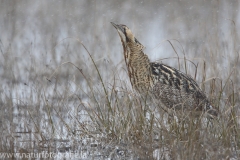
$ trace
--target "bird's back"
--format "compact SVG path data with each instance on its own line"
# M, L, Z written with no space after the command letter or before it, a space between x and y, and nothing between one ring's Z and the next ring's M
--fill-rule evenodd
M151 63L152 76L153 82L152 90L151 91L156 99L159 99L162 103L170 108L174 108L178 109L183 107L184 105L184 109L191 110L196 110L211 109L210 104L205 94L200 88L193 78L186 74L172 67L168 66L164 64L156 63Z

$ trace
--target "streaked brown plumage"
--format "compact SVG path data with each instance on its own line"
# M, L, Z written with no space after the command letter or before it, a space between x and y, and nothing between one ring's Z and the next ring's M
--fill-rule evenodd
M121 39L122 44L123 48L125 61L127 66L128 72L132 86L136 90L142 95L146 95L148 94L155 99L159 101L168 108L174 109L178 109L183 108L184 110L197 111L206 111L212 116L217 116L217 112L210 104L205 94L198 85L191 77L184 73L174 68L161 63L151 62L148 57L143 51L144 47L134 36L129 28L125 25L121 25L111 22L114 27L116 28Z

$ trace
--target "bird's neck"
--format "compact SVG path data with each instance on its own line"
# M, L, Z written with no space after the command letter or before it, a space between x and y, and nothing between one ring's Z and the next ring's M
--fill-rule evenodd
M125 47L124 52L125 61L127 66L128 72L132 86L133 86L133 88L141 92L143 91L147 91L149 87L151 79L150 61L148 57L142 50L143 49L138 46L140 45L130 44Z

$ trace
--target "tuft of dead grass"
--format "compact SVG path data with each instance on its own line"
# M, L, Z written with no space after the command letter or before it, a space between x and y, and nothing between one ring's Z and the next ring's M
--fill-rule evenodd
M221 6L229 6L221 1L211 1L211 6L207 1L195 1L175 2L166 1L157 6L153 3L131 3L137 6L141 12L135 13L130 7L129 11L124 5L128 2L112 1L109 6L97 1L92 4L84 1L66 3L62 1L53 9L52 5L43 2L37 7L32 2L25 3L14 1L4 1L0 13L8 18L2 18L4 32L0 36L0 73L1 77L0 96L0 153L76 153L83 159L186 159L239 159L239 132L239 109L240 103L239 72L238 23L234 21L238 15L232 15L233 20L219 16L226 13ZM101 45L113 40L110 30L106 31L106 36L100 37L109 22L97 17L95 11L103 5L114 9L111 14L119 13L125 8L125 13L132 15L129 19L125 18L121 23L130 22L135 23L141 20L142 24L152 24L148 21L156 21L156 26L160 26L169 37L181 37L166 40L159 45L161 49L166 44L175 57L167 55L162 57L161 62L168 63L175 62L173 66L188 74L192 75L209 97L212 103L219 111L219 117L210 121L203 116L194 119L183 112L173 118L162 110L158 110L156 104L150 100L143 99L132 90L126 75L125 65L122 60L118 64L110 58L117 58L121 51L114 51L110 45ZM146 10L158 10L159 8L165 12L161 25L158 15L153 12L147 14ZM63 37L77 34L85 41L83 42L75 38L69 38L59 41ZM87 6L91 12L87 12L71 6ZM227 30L221 30L221 23L228 24ZM134 29L138 32L143 31L142 27L137 25ZM93 27L88 26L94 18L96 21ZM138 35L144 40L153 43L143 35ZM159 34L157 41L163 39L165 35ZM36 13L32 13L29 8L36 8ZM43 25L34 21L40 18ZM196 22L195 18L201 16L203 18ZM9 158L20 159L12 154ZM209 15L207 19L201 8ZM236 10L237 7L230 7L231 11ZM106 17L106 19L118 19L114 17ZM32 28L26 24L37 25ZM22 10L30 11L24 14ZM238 6L236 1L232 5ZM99 15L106 15L99 11ZM189 17L189 13L195 14ZM187 33L183 28L187 27ZM59 32L65 34L60 36ZM189 37L184 35L189 33ZM39 38L39 34L44 36Z

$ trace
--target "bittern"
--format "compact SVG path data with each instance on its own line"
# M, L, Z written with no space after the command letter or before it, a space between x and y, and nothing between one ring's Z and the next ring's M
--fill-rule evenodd
M120 37L122 43L124 56L127 67L128 73L132 87L138 92L142 95L150 95L154 99L160 102L160 104L167 108L172 110L183 109L183 110L207 112L210 117L217 116L218 112L210 103L205 93L201 89L194 79L190 76L174 68L164 64L155 62L150 62L149 58L143 51L144 47L135 37L130 29L125 25L119 24L111 23L116 29Z

